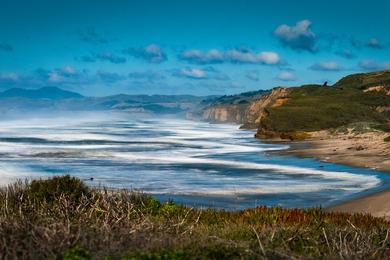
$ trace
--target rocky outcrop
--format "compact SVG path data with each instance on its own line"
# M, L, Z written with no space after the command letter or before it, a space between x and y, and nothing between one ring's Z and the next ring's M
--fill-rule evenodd
M372 91L377 92L384 93L385 95L390 96L390 88L389 84L388 86L383 85L380 85L376 86L369 87L363 91L366 92L374 92Z
M380 106L376 107L376 111L380 113L384 113L385 112L390 111L390 105L388 106Z

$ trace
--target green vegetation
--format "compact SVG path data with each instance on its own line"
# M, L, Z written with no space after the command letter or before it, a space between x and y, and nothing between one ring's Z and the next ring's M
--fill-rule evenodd
M390 136L388 136L385 138L384 139L385 142L390 142Z
M388 128L389 120L390 116L389 112L378 112L375 108L389 106L390 102L390 96L380 92L373 91L363 92L367 87L381 85L389 86L390 82L390 71L383 71L381 72L352 75L344 78L331 87L325 87L318 85L307 85L291 89L290 98L283 106L271 108L268 108L269 116L263 120L261 125L263 129L270 131L283 132L306 131L314 131L339 127L345 125L358 122L372 122L379 126L379 128Z
M47 180L33 180L28 187L27 194L30 199L40 201L53 202L61 196L65 197L70 201L77 203L83 196L88 196L90 192L88 187L80 180L76 178L66 175L67 176L60 177L56 176L51 179Z
M224 96L207 99L203 101L203 105L209 106L222 105L244 104L248 105L250 101L251 101L262 96L263 95L270 93L270 90L257 90L259 91L254 91L246 92L234 95L224 95Z
M376 131L388 132L389 130L386 125L378 125L377 123L365 122L356 122L358 123L353 123L346 125L344 125L333 129L332 128L330 132L335 133L341 133L346 134L350 133L355 134L362 134L371 132Z
M81 182L68 176L28 183L18 182L0 190L0 258L5 259L166 259L287 259L295 258L316 259L385 259L390 257L389 222L369 215L357 214L328 213L318 208L304 209L285 209L278 207L260 207L234 212L210 209L195 209L169 202L161 203L149 196L124 190L119 191L79 189ZM31 192L38 182L39 191ZM66 185L56 185L62 182Z
M390 70L384 70L386 71L382 71L366 73L353 74L345 77L338 81L334 86L338 88L354 88L362 90L367 88L371 86L384 85L390 85Z

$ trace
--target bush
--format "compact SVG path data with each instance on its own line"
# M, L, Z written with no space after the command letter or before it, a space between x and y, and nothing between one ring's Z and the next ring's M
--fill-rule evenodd
M64 260L90 260L91 258L91 257L90 253L86 250L78 246L75 247L66 251L64 254L62 258Z
M122 260L134 260L138 259L143 260L175 260L188 259L182 251L178 251L174 250L165 249L157 252L138 252L125 256L121 257Z
M163 204L160 211L167 216L172 216L180 214L182 211L183 213L184 207L181 205L176 204L172 201L168 201L168 202Z
M76 202L80 200L82 196L88 196L90 193L89 188L80 180L74 177L68 175L64 176L57 176L50 179L44 180L33 180L29 186L27 193L30 199L40 201L52 202L56 200L61 196L64 196L71 201Z
M385 142L390 142L390 136L389 136L385 138L384 139Z

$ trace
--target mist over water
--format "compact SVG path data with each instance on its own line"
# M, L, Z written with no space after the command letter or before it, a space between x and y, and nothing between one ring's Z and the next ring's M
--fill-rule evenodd
M104 114L68 114L60 116L44 117L0 121L0 185L4 185L20 178L42 178L62 174L68 174L79 177L92 186L103 186L111 188L126 188L139 189L152 194L163 200L169 199L190 205L237 209L259 205L279 205L287 207L304 207L320 205L326 206L339 201L388 186L389 182L385 174L373 171L319 162L312 159L301 159L289 156L278 155L272 151L287 149L287 145L263 143L253 138L253 132L249 131L239 130L237 125L208 124L208 123L169 118L137 116L108 112Z

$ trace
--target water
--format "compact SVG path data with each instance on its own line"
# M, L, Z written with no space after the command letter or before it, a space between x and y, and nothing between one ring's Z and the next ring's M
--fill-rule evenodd
M253 132L241 130L235 125L226 125L165 118L133 118L127 115L113 114L98 116L81 115L77 120L77 114L71 117L5 121L0 121L0 184L6 184L18 178L44 178L55 175L68 174L79 177L92 186L139 189L154 195L161 200L172 199L177 202L195 206L239 209L261 205L278 205L289 207L325 206L371 192L389 187L389 175L374 171L320 162L313 159L302 159L290 156L280 155L272 151L287 149L289 145L271 144L263 143L253 138Z

